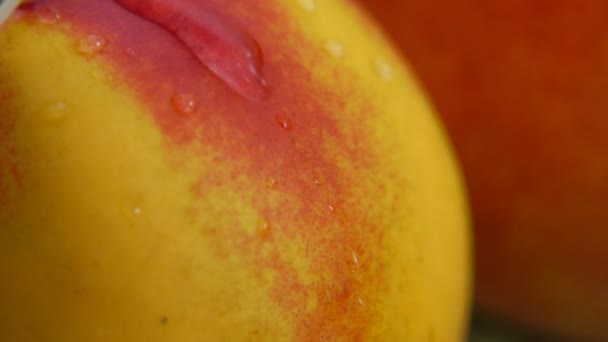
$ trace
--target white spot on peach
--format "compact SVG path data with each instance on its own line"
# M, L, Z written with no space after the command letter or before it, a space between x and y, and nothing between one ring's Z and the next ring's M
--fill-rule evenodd
M340 58L344 56L345 52L345 50L343 46L339 41L332 39L331 39L326 42L325 47L326 51L332 56L336 58Z
M384 60L379 58L374 61L374 68L376 72L380 78L386 81L389 81L393 79L394 75L393 69L391 65Z
M316 8L316 4L315 0L298 0L300 7L309 12L313 12Z

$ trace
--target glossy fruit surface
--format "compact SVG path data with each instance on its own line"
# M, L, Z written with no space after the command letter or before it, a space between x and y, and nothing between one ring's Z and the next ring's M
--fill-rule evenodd
M372 23L345 1L149 1L151 8L132 1L40 0L25 4L0 32L0 312L0 328L5 341L143 341L342 340L459 341L465 334L468 300L469 259L466 204L455 164L440 126L409 74Z

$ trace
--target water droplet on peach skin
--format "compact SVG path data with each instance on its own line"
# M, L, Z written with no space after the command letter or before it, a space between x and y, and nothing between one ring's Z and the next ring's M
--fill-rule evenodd
M352 258L355 265L357 268L359 265L359 259L355 251L353 250L351 250L352 254Z
M47 105L43 112L46 118L51 121L59 121L64 119L70 110L70 106L65 103L64 101L60 101Z
M272 190L276 188L277 186L278 180L274 177L271 176L266 178L266 186L267 188Z
M135 50L132 48L125 48L127 49L123 49L125 50L123 51L125 55L130 56L135 56L136 54Z
M282 129L287 130L291 130L292 128L291 120L285 115L283 114L277 114L275 117L275 119L278 124Z
M176 112L183 114L190 114L195 112L199 107L199 103L195 96L191 94L177 94L172 97L171 102L173 107Z
M374 62L374 67L376 72L381 79L385 81L389 81L393 79L394 75L393 69L391 65L382 59L376 59Z
M264 219L263 219L258 222L258 224L256 228L256 234L261 238L267 238L269 235L271 230L271 226L268 220Z
M343 45L338 41L333 39L326 42L325 47L326 50L331 56L336 58L340 58L344 56L345 52Z

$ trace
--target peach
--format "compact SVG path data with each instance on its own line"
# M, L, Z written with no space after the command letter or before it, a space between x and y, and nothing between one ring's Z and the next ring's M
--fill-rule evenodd
M242 341L246 340L293 341L424 340L461 341L466 333L469 282L468 210L458 169L442 129L411 76L373 23L347 1L246 0L195 0L113 1L35 0L23 5L0 31L0 330L4 341Z
M568 1L504 1L498 2L433 0L429 1L363 0L362 4L380 19L407 56L446 123L463 166L471 197L476 244L476 285L477 301L482 309L508 318L539 331L576 338L608 340L608 221L607 200L608 192L607 121L608 97L604 94L608 83L608 3L600 0Z

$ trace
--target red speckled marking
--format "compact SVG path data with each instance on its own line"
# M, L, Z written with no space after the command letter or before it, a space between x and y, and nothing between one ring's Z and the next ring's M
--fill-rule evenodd
M364 340L376 315L373 289L382 288L382 266L376 255L382 240L381 226L365 210L375 202L348 202L357 186L358 177L364 177L366 168L375 158L365 147L369 146L360 119L376 115L370 105L361 100L365 97L345 85L356 84L347 73L330 63L323 50L312 46L289 22L280 5L270 0L229 1L223 0L195 1L175 1L175 10L192 6L215 11L215 20L230 21L247 30L249 35L256 38L265 54L265 77L273 87L273 94L264 102L249 101L235 93L208 71L183 43L162 27L140 17L110 1L41 0L29 9L35 12L51 5L58 10L66 21L73 23L76 37L93 34L105 37L109 45L98 54L120 71L115 79L131 87L148 107L173 148L178 149L195 141L219 151L223 160L246 162L234 175L212 173L192 184L193 194L203 195L206 188L222 187L240 174L246 174L256 180L242 192L260 194L250 202L269 220L271 231L264 238L245 236L242 228L221 227L235 233L217 244L229 246L218 253L238 253L259 270L270 269L275 271L277 283L271 298L283 309L285 321L294 323L297 341L333 340L344 338L350 341ZM311 284L305 284L299 279L298 270L285 258L283 248L286 241L302 245L315 273L324 276ZM278 189L300 199L295 203L283 203L278 208L265 198L267 177L276 177ZM313 81L308 68L313 66L336 69L331 73L346 86L342 89L332 89ZM195 115L185 116L175 112L171 99L177 94L190 94L200 102L200 108ZM352 163L352 169L345 173L336 166L336 154ZM335 137L336 151L327 151L322 144L324 135ZM363 102L359 110L346 112L344 101ZM289 119L289 130L282 128L276 117ZM318 303L314 310L307 310L307 302L314 297ZM302 65L299 59L303 53L311 55L307 65ZM241 60L230 53L225 56L227 63ZM235 209L225 208L224 217L233 217ZM216 226L205 230L212 240ZM196 209L187 208L188 215L196 217ZM267 254L259 253L265 246L271 251ZM357 255L359 266L353 261L353 252ZM328 205L334 206L334 213L328 211Z

